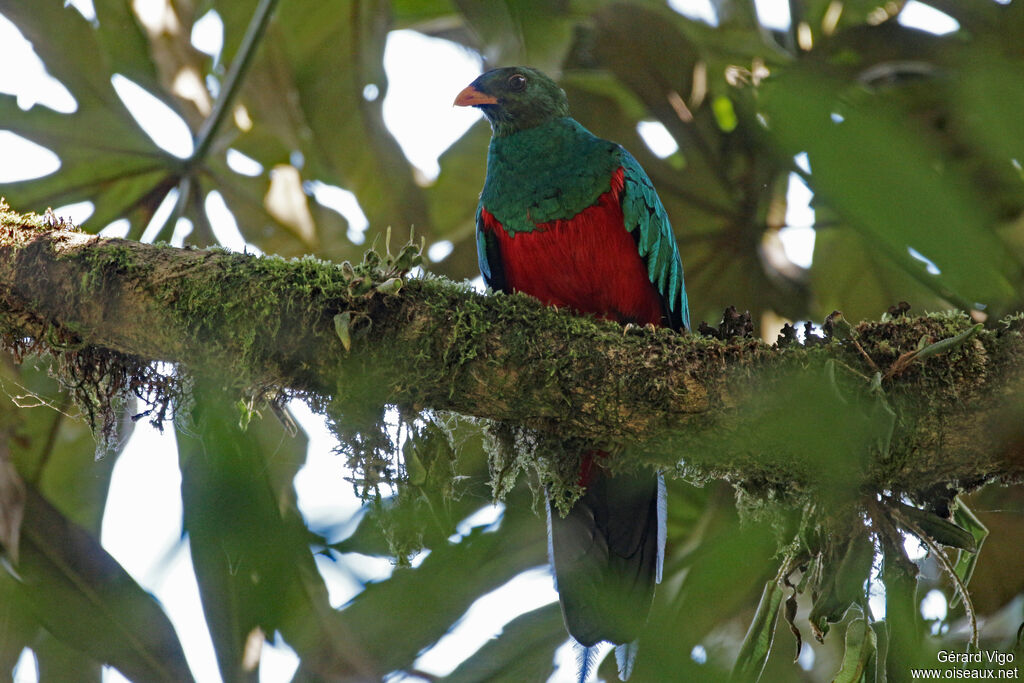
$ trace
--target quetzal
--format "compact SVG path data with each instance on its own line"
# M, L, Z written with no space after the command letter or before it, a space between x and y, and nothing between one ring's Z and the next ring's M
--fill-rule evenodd
M455 105L479 107L492 126L485 181L475 219L479 265L485 282L495 290L527 293L547 304L625 323L650 324L680 329L688 327L688 307L678 249L666 212L648 176L630 153L617 144L596 137L569 116L567 96L550 78L530 67L508 67L485 72L457 96ZM636 638L647 617L661 572L665 539L665 490L661 476L650 473L608 476L601 464L603 453L594 450L581 457L580 483L586 490L564 518L548 503L549 552L567 630L585 649L582 677L589 666L590 648L603 640L616 644L620 676L628 678L636 651Z

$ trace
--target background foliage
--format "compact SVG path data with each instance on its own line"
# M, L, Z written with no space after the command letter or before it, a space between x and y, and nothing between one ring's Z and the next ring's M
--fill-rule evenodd
M490 131L479 122L443 155L438 180L424 183L384 124L381 105L388 86L381 58L389 31L407 27L481 53L487 66L528 63L559 75L577 118L592 131L630 148L651 175L676 227L695 319L714 320L726 304L751 311L756 321L819 319L837 307L851 320L877 316L901 299L918 311L960 308L982 321L1024 309L1024 94L1021 3L932 1L960 23L957 31L937 37L898 24L903 2L793 0L791 30L772 32L759 24L752 1L714 0L717 27L686 18L659 1L421 0L181 0L167 4L174 19L159 30L145 27L123 0L94 0L95 22L57 0L0 0L0 13L11 19L78 103L73 114L19 107L14 97L0 94L0 125L54 150L63 163L58 173L0 187L15 209L33 211L89 199L96 209L82 227L96 232L117 218L129 219L128 237L138 239L172 188L178 200L158 239L169 239L179 215L193 223L187 244L215 243L204 201L212 190L220 192L248 242L269 253L359 260L363 250L340 215L314 200L308 180L351 189L369 220L369 240L391 227L454 243L452 254L428 269L459 280L476 276L472 220ZM336 541L336 530L308 530L295 506L291 480L304 458L305 440L287 434L270 414L241 430L231 402L205 386L179 439L186 530L222 675L227 681L254 677L240 665L251 633L280 634L301 656L300 678L332 670L359 680L412 669L417 653L436 642L478 597L545 560L543 526L525 489L511 494L500 526L450 542L454 527L489 498L483 444L471 424L432 425L407 442L423 469L403 492L410 505L379 499L348 539ZM47 396L49 406L2 413L9 458L31 488L17 579L0 573L0 671L11 668L25 645L36 651L43 679L98 678L100 661L140 680L182 680L185 664L176 636L154 602L95 542L115 452L94 463L90 436L44 371L7 362L2 369L7 394ZM646 639L637 680L719 679L732 667L764 584L771 627L782 599L775 531L752 520L740 528L730 486L716 482L698 489L678 479L671 483L668 573L652 617L661 635ZM1011 551L1024 537L1024 500L1019 489L981 490L973 504L993 533L973 572L974 607L989 619L984 643L1007 650L1024 608L1024 565ZM455 681L544 679L565 636L554 604L521 616L447 678ZM341 610L331 609L311 549L343 565L349 552L388 556L409 531L401 516L427 510L432 520L411 532L431 553L416 567L369 586ZM182 159L157 146L129 114L111 83L114 73L130 79L176 111L193 130L193 153ZM815 193L814 261L806 270L785 258L780 239L791 173L798 173ZM844 643L829 637L807 670L788 663L792 650L781 627L764 675L782 680L828 680L840 670ZM216 62L189 41L193 22L211 10L224 20L224 49ZM915 598L885 566L871 573L886 590L889 620L917 613ZM638 121L663 123L680 148L666 159L654 156L637 132ZM962 606L930 628L940 643L963 648ZM922 560L921 587L952 592L933 555ZM228 149L240 151L263 166L256 176L239 175L226 164ZM850 612L847 657L865 624ZM454 469L463 478L454 494L436 488ZM760 663L768 649L754 645L742 656ZM839 680L859 680L863 671L844 665Z

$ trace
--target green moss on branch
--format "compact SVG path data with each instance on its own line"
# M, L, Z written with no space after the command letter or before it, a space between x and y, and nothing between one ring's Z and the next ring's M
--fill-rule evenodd
M450 411L533 431L538 448L519 456L548 461L551 479L572 470L550 440L580 439L618 453L628 442L631 455L612 458L612 467L651 465L674 468L694 478L726 478L763 497L824 486L837 477L855 476L865 485L924 496L942 489L975 486L986 480L1020 481L1024 476L1020 453L1006 445L1021 441L1024 352L1019 318L994 325L958 347L920 362L903 363L921 343L954 337L974 324L960 313L860 323L847 338L813 346L770 347L747 337L724 341L663 330L628 328L551 309L521 295L480 295L467 286L436 278L403 278L412 257L370 254L362 264L333 264L310 258L294 260L154 245L91 236L7 211L0 216L0 331L7 346L20 353L48 351L56 356L100 350L110 359L124 358L127 388L150 361L169 361L192 373L215 374L221 382L247 395L300 395L334 416L370 452L389 447L382 433L384 405L397 405L409 417L424 411Z

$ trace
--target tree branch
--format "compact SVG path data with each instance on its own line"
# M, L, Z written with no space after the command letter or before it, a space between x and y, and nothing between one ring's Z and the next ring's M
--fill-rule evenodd
M377 406L387 402L416 410L451 411L608 447L629 442L633 462L681 467L694 476L727 478L752 491L790 491L855 475L869 485L921 497L995 480L1024 481L1024 345L1020 316L1001 322L926 360L908 363L906 354L922 344L951 338L972 327L968 317L950 314L862 323L852 330L853 339L777 348L749 338L724 341L663 330L628 328L547 308L526 296L482 295L438 277L395 279L404 266L373 254L357 267L307 259L260 258L213 249L182 249L86 235L51 219L18 215L0 205L0 332L6 347L68 353L99 348L143 359L176 363L192 373L217 373L226 384L251 391L279 388L349 405Z

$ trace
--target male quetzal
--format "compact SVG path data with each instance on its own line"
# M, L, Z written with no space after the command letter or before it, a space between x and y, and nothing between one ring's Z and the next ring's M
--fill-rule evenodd
M458 95L455 105L479 107L492 125L486 176L476 216L478 257L484 280L492 289L530 294L547 304L625 323L661 325L677 329L688 328L688 309L681 262L669 220L650 180L636 160L620 145L598 138L569 116L567 96L548 76L526 66L488 70ZM579 478L586 491L564 518L548 504L549 550L567 631L586 649L583 676L588 666L589 648L604 640L616 644L620 675L627 678L632 668L636 638L647 617L665 553L665 487L660 475L645 473L609 477L601 465L602 452L584 454Z

